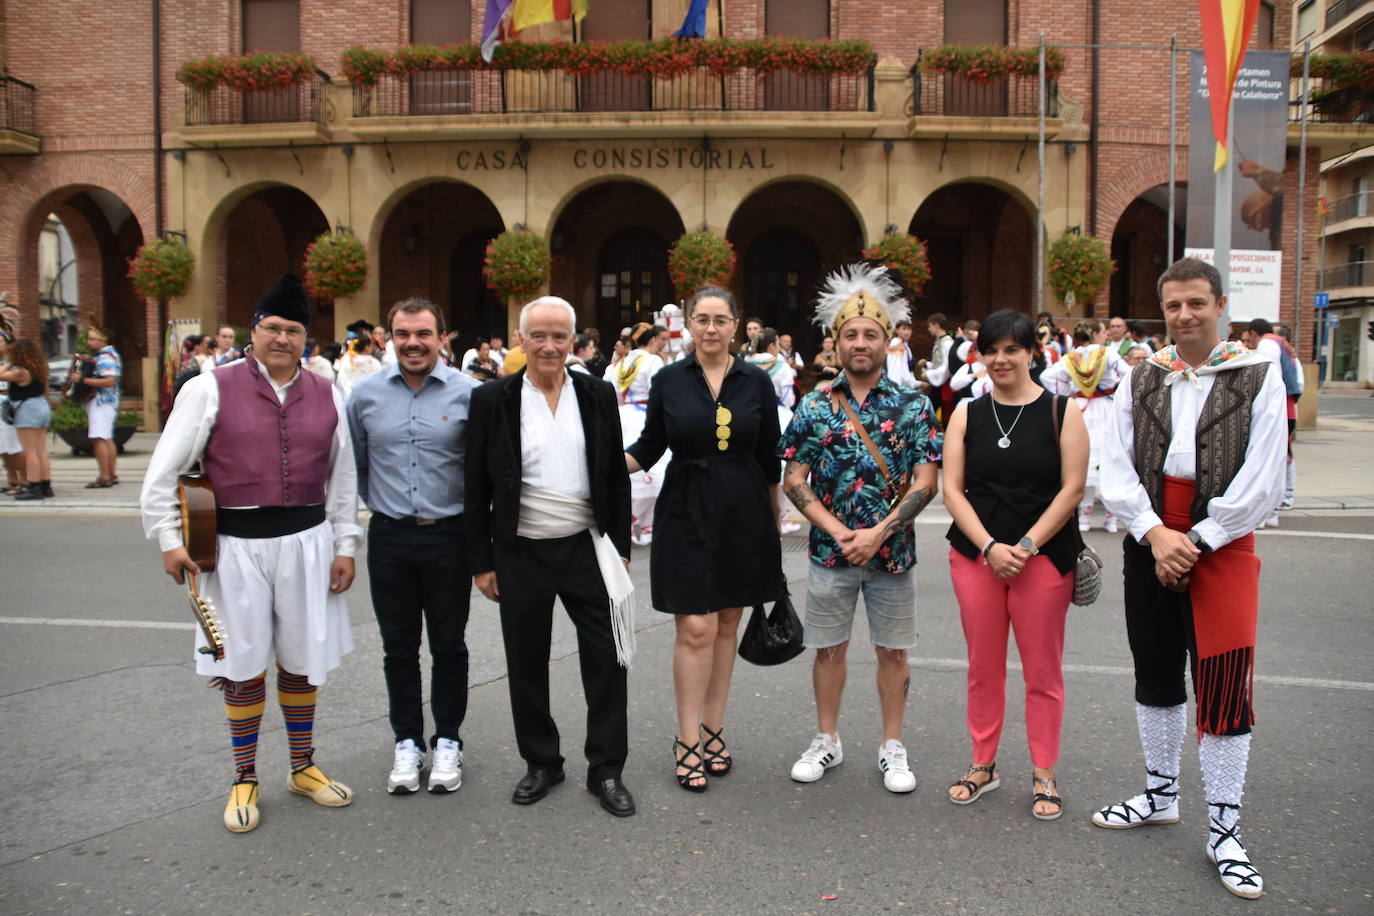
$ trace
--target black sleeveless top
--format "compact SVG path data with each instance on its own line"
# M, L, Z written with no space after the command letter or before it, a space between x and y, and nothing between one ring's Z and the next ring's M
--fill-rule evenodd
M996 404L991 393L969 402L965 438L965 495L991 536L1001 543L1014 545L1026 534L1052 502L1062 487L1060 452L1052 408L1053 395L1046 391L1036 400L1027 404L1017 420L1019 408ZM1078 548L1074 528L1076 518L1072 515L1063 527L1039 548L1063 575L1074 570ZM954 523L946 534L954 550L971 559L979 559L981 545L974 545ZM1008 448L999 448L997 442L1002 436L997 420L1012 442ZM1060 398L1058 424L1062 426L1064 409L1069 406L1068 398Z
M29 384L21 386L13 382L9 383L8 397L13 402L44 395L44 384L30 373L31 379Z

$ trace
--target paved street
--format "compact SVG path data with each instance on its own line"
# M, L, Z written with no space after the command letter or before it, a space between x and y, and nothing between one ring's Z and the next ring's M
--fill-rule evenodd
M285 736L270 697L261 747L262 826L252 834L232 836L219 823L230 771L222 706L191 671L191 628L181 591L161 574L155 547L142 539L133 507L152 436L139 435L120 464L120 487L85 492L95 462L56 454L54 482L60 498L40 507L0 505L0 722L0 765L8 778L0 852L0 913L315 913L504 912L807 913L814 912L1087 913L1374 912L1374 832L1365 795L1374 735L1374 633L1368 571L1374 558L1374 398L1323 395L1321 425L1299 439L1299 507L1256 538L1264 565L1256 690L1258 722L1242 827L1267 883L1265 897L1249 904L1227 895L1204 856L1205 811L1192 741L1185 743L1182 824L1108 832L1088 822L1095 808L1139 791L1142 775L1122 617L1118 537L1094 531L1089 539L1108 562L1108 588L1096 606L1071 609L1066 661L1069 702L1059 774L1068 810L1057 823L1032 820L1019 674L1010 674L1007 725L999 758L1002 788L968 809L948 804L943 788L963 773L969 751L963 716L964 646L945 562L947 515L933 506L919 524L921 644L914 652L906 740L920 785L909 797L884 792L876 765L878 726L873 659L858 625L841 728L847 761L814 786L793 784L786 773L815 730L807 659L773 669L738 666L726 732L738 765L701 796L680 791L673 780L669 749L674 728L668 617L640 609L639 656L631 678L631 757L624 776L640 807L636 818L613 820L581 788L582 705L575 641L565 619L556 626L551 672L570 779L535 807L517 808L507 799L523 768L514 749L496 609L475 592L468 635L472 664L463 789L451 797L388 797L383 788L392 757L378 642L364 566L349 596L356 649L321 692L316 744L324 768L358 793L350 809L326 810L285 792ZM805 542L788 537L785 561L794 596L805 594ZM637 551L632 573L647 596L647 551Z

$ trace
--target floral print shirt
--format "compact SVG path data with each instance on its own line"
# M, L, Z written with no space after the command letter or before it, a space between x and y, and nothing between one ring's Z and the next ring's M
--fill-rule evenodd
M831 386L813 391L803 398L779 443L779 457L811 466L810 483L822 503L845 526L855 530L879 525L888 515L893 501L918 465L940 461L943 435L929 397L890 380L884 370L861 406L854 402L846 374L842 371ZM906 572L916 563L914 527L909 523L884 542L867 567L895 574ZM889 484L843 410L834 406L829 393L832 389L848 398L895 478ZM835 540L817 527L812 525L809 548L812 561L828 568L849 565Z

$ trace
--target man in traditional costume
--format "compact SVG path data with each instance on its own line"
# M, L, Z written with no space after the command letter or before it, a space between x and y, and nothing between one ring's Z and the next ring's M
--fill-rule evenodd
M1045 369L1041 375L1040 384L1054 394L1069 397L1080 410L1089 434L1090 456L1083 500L1080 504L1078 523L1080 531L1087 532L1091 526L1095 498L1100 488L1102 445L1107 437L1112 415L1112 398L1125 365L1114 349L1104 345L1105 333L1100 323L1080 322L1073 331L1074 347L1059 361ZM1114 533L1119 529L1117 519L1107 510L1104 527L1107 532Z
M614 384L619 402L619 414L625 448L637 441L643 428L652 377L665 366L661 355L668 338L668 329L644 322L633 328L631 336L634 347L619 364L607 369L607 379ZM672 454L667 453L653 467L631 474L632 542L640 546L647 546L652 542L654 508Z
M1277 502L1285 451L1284 391L1281 377L1263 357L1218 334L1226 303L1216 269L1200 260L1185 257L1166 270L1157 283L1165 321L1174 343L1127 372L1117 390L1102 469L1102 500L1130 531L1123 544L1127 635L1135 662L1137 719L1147 773L1145 793L1099 810L1092 818L1097 826L1124 829L1179 821L1178 786L1181 746L1187 727L1184 660L1191 655L1202 776L1210 818L1206 852L1228 891L1247 899L1260 896L1263 882L1240 839L1238 821L1251 741L1253 676L1260 562L1254 553L1252 533Z
M224 657L195 653L196 670L223 692L236 772L223 820L230 832L249 832L259 824L259 792L255 761L269 659L276 655L276 686L290 749L289 790L330 808L351 804L351 790L326 776L312 760L316 689L353 647L344 593L354 580L354 555L362 532L356 523L356 472L343 402L336 388L300 366L310 309L301 279L288 272L259 300L252 322L252 351L242 359L191 379L182 390L150 460L141 497L144 532L160 544L165 571L181 584L186 573L199 573L182 544L176 480L199 462L216 495L217 566L199 578L200 592L213 604L223 625Z

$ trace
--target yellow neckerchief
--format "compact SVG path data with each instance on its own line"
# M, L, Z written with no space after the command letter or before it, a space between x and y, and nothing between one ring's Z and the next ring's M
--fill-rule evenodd
M616 385L619 392L624 396L633 382L644 358L647 354L640 350L638 355L632 362L628 357L616 373Z
M1087 352L1074 349L1065 358L1066 368L1071 381L1084 397L1090 397L1097 388L1100 383L1106 367L1106 348L1102 346L1094 346Z

